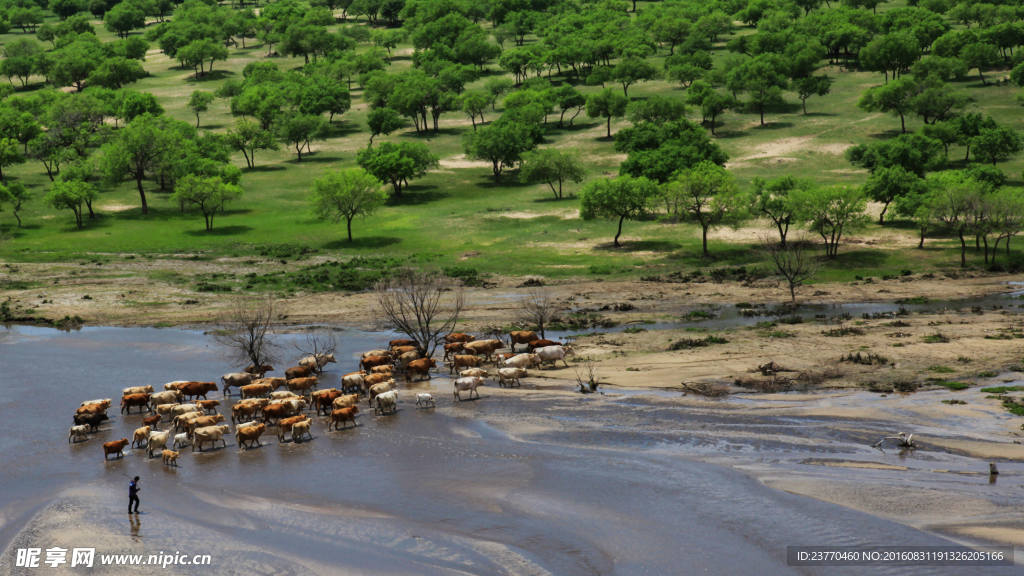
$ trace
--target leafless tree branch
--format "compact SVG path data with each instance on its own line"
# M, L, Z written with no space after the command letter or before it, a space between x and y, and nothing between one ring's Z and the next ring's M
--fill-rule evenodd
M320 359L325 356L334 354L338 346L338 342L333 330L323 326L309 326L304 332L305 339L293 342L293 346L300 355L304 357L311 356L318 360L314 367L317 373L322 372L324 363Z
M464 291L456 282L439 272L402 269L389 278L383 279L375 285L378 314L387 319L396 330L414 340L426 357L432 356L437 347L444 342L443 338L453 332L465 303Z
M234 363L243 366L250 364L257 366L276 363L279 359L280 348L276 342L273 327L273 322L276 316L278 306L270 295L265 297L241 297L234 301L225 317L220 320L221 329L214 332L213 339L221 348L225 358Z
M561 312L562 306L549 290L532 288L520 297L520 312L521 320L530 325L537 325L541 338L545 338L545 326L558 316Z
M784 245L778 244L766 236L761 236L761 243L778 271L788 282L792 303L796 303L795 294L795 289L805 281L811 278L816 274L818 267L817 258L812 249L805 248L805 242L791 240Z

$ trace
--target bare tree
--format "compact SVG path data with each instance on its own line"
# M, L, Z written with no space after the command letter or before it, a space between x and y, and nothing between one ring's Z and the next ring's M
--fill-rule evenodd
M594 359L590 357L586 357L578 360L572 367L575 373L576 380L581 393L591 393L597 391L599 383L596 377L597 366Z
M302 357L311 356L317 360L314 368L317 373L322 373L324 363L321 359L325 356L332 355L337 351L338 343L334 331L329 328L322 326L309 326L304 332L305 338L301 341L297 341L292 344Z
M261 298L253 298L241 297L233 302L227 314L220 322L221 328L213 333L213 340L221 347L226 359L238 365L250 364L257 366L276 363L279 358L280 348L274 339L273 324L277 306L271 296Z
M774 243L767 237L762 237L760 241L780 274L787 280L791 295L792 303L796 303L795 294L795 288L816 274L818 267L817 259L812 249L805 248L805 243L798 241L789 241L785 246Z
M545 326L558 316L561 311L561 306L549 291L535 288L531 289L520 297L521 319L528 324L537 326L542 339L546 338L545 333Z
M444 337L453 332L465 303L463 288L450 278L436 271L424 271L409 269L400 269L390 278L380 280L374 287L377 301L377 311L399 332L414 340L426 357L431 357L438 346L444 343Z

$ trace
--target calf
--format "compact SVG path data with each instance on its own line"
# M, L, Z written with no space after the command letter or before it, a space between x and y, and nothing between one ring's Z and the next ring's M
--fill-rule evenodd
M239 387L241 399L265 397L272 393L273 390L271 385L267 384L251 384Z
M359 399L360 395L358 393L336 397L332 403L331 408L335 410L352 406L355 406Z
M299 415L281 419L278 424L278 433L279 443L284 443L284 438L286 433L291 431L295 424L301 422L308 420L308 417L304 415ZM293 436L293 442L295 439L293 434Z
M121 440L109 442L103 444L104 456L105 460L107 460L110 454L116 454L117 458L123 457L123 449L129 445L128 439L122 438Z
M486 378L492 375L486 370L478 368L472 368L470 369L464 370L459 373L461 377L477 377Z
M444 355L442 361L445 362L449 361L450 357L452 357L456 354L463 351L464 347L464 343L460 342L455 342L457 343L445 344L443 347L444 351Z
M510 388L513 384L521 385L519 378L528 376L527 370L519 368L500 368L498 371L498 383L500 387L504 387L507 382Z
M176 451L166 450L166 449L162 451L162 461L163 465L172 465L177 467L177 458L179 457L180 453Z
M153 416L144 418L143 421L143 425L149 427L154 430L158 430L159 425L162 420L162 416L158 414Z
M463 333L451 333L444 337L445 341L451 343L458 342L467 343L475 340L475 336L469 334Z
M338 423L342 424L342 428L345 428L344 423L348 421L352 422L354 426L357 426L355 419L355 414L359 412L359 407L354 405L349 407L338 408L332 411L331 416L331 420L328 424L328 428L329 432L333 426L336 431L338 428Z
M416 403L417 408L421 407L436 407L435 401L432 395L428 393L418 393Z
M208 413L216 414L216 407L220 405L220 401L216 400L199 400L194 403Z
M202 397L205 401L207 393L217 391L218 388L215 382L188 382L188 383L181 385L178 389L186 398L191 399L198 397Z
M76 442L80 439L88 440L89 425L77 425L71 427L69 431L69 443Z
M313 438L310 431L311 421L309 420L303 420L305 421L297 422L292 425L292 437L294 442L301 442L304 436L308 436L311 441Z
M189 434L186 432L184 433L180 433L175 435L173 441L172 448L178 449L176 448L188 446L191 443Z

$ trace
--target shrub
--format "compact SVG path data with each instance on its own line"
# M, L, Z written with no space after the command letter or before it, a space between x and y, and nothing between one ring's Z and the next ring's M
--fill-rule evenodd
M900 304L902 305L906 304L913 305L923 305L929 303L929 298L924 296L917 296L915 297L911 297L899 299L895 301L896 304Z
M924 343L949 343L950 341L949 337L946 336L939 332L935 333L924 337Z
M712 344L724 344L728 343L728 340L722 337L710 335L702 339L688 338L681 339L671 344L669 350L675 351L684 350L701 347L706 347Z
M969 384L964 383L960 382L946 381L942 381L933 383L936 385L945 387L951 390L963 390L969 388Z
M826 331L822 331L822 334L827 337L841 337L853 335L858 336L865 335L865 331L862 329L854 327L842 327L831 329Z

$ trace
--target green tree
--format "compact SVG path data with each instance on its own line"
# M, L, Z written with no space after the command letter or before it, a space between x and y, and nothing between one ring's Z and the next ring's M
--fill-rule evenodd
M716 118L725 112L737 107L738 103L732 96L721 94L715 91L711 91L704 96L701 103L702 117L710 119L711 134L715 135L715 124Z
M2 170L16 164L22 164L26 161L25 157L22 153L20 144L17 140L9 138L0 138L0 180L6 181L6 176Z
M84 89L85 83L104 58L101 47L92 35L90 40L77 40L53 52L48 64L47 77L51 83L58 87L73 86L80 92Z
M76 180L65 181L58 176L44 198L46 204L56 209L69 210L73 211L78 229L83 228L83 204L94 200L98 195L95 186L87 182Z
M275 130L279 139L295 147L300 163L302 158L302 149L306 149L307 153L311 153L310 141L325 141L329 130L329 125L326 119L318 115L310 115L298 113L288 113L279 118L275 123Z
M859 145L848 148L844 154L847 160L853 164L866 168L872 173L884 167L899 166L921 177L927 172L942 168L945 164L945 159L942 153L942 143L918 133L902 134L894 138L869 145Z
M614 241L614 247L620 247L619 239L621 235L623 221L627 219L634 220L640 219L650 213L659 193L657 184L643 177L637 178L626 175L611 179L601 178L592 181L585 185L579 194L581 217L587 221L599 218L618 219L618 226Z
M493 77L488 79L484 86L484 90L491 95L491 101L492 111L496 110L496 103L499 98L513 89L514 84L510 79L498 76L500 77Z
M683 100L659 95L655 95L643 100L631 102L627 107L626 118L635 125L643 122L649 122L659 125L686 118L686 108Z
M877 37L860 50L858 57L861 64L866 70L881 71L885 74L886 83L889 79L890 70L894 79L903 71L920 58L921 52L919 42L915 36L906 30Z
M891 203L911 194L919 194L925 186L924 180L916 174L908 171L899 165L886 167L881 167L871 174L863 187L863 191L869 199L883 204L883 209L880 213L878 222L881 226L884 222L884 217Z
M200 124L200 114L208 111L210 104L217 98L213 92L196 90L191 95L188 105L197 118L196 128L199 128Z
M204 216L207 231L212 231L214 217L219 210L222 214L228 202L240 199L244 191L237 185L225 183L220 177L213 177L205 178L190 174L177 181L174 194L169 199L185 207L197 207Z
M912 111L913 100L917 93L917 84L909 78L900 78L892 83L870 89L864 93L856 105L864 111L890 113L901 118L901 131L906 134L905 115Z
M101 171L108 185L115 185L127 178L135 179L142 204L142 215L148 215L148 207L143 182L145 177L155 172L162 164L167 156L179 148L182 136L174 121L163 117L155 117L149 114L143 114L118 131L114 140L103 147L103 154L101 162ZM192 131L191 126L186 124L185 127Z
M991 162L994 167L999 160L1006 159L1019 153L1024 145L1024 140L1019 133L1012 129L1005 127L982 128L978 135L971 139L971 144L974 148L976 157L983 162Z
M639 82L644 82L660 78L660 74L656 68L645 60L637 57L625 58L616 65L612 71L612 78L623 86L624 96L628 98L628 88L633 85Z
M329 173L315 181L309 197L310 206L314 215L321 219L333 219L336 224L343 218L347 221L348 241L352 243L352 220L359 216L368 217L387 202L388 195L383 189L379 180L362 168L351 168Z
M927 181L931 190L930 210L933 217L956 234L961 244L961 267L966 267L966 236L970 234L977 220L978 207L982 204L983 198L988 192L987 186L972 178L964 178L963 174L953 172L938 173Z
M255 150L278 150L279 147L273 133L252 120L243 118L236 120L234 129L227 132L226 139L227 145L232 149L242 152L249 168L255 168Z
M823 238L827 258L835 258L843 234L863 227L870 220L866 212L866 198L862 190L858 188L834 187L826 188L811 188L798 191L792 194L796 212L801 220L807 224L810 230L816 232Z
M610 125L611 119L624 116L629 102L628 98L619 94L611 88L606 88L600 92L589 96L586 103L586 112L588 117L593 118L607 118L607 137L611 138Z
M82 9L78 1L79 0L51 0L49 4L50 11L60 18L61 22L67 19L67 18L76 14Z
M960 114L973 99L961 90L957 90L947 84L942 83L932 76L923 83L921 91L910 100L910 107L917 115L921 116L925 124L934 123L938 121L946 120Z
M563 195L563 182L581 183L587 172L577 154L570 152L565 152L558 149L548 148L526 152L523 156L519 176L521 182L528 183L547 183L551 189L556 199L561 199ZM557 190L555 186L557 182Z
M793 82L793 88L802 102L803 112L806 116L806 101L812 96L826 96L830 91L832 80L826 76L807 76L809 77L795 79Z
M994 45L978 42L964 46L959 53L959 59L966 65L968 69L977 69L984 86L988 84L983 75L984 70L1001 64L1004 60L999 56L998 49Z
M163 114L164 110L153 94L148 92L142 93L131 91L124 91L119 107L115 113L116 117L128 123L137 117L147 114L156 117Z
M96 69L92 71L88 79L89 85L101 86L112 90L116 90L147 76L147 72L137 60L117 56L102 61Z
M523 153L533 149L536 145L530 127L514 121L506 121L504 117L480 129L463 137L463 148L467 158L473 160L485 160L491 162L496 184L500 182L500 177L504 169L513 167L520 162Z
M27 85L29 77L35 72L36 62L43 50L35 41L28 39L17 39L6 43L3 50L4 58L0 63L0 73L8 77L12 82L16 76L23 86Z
M368 116L367 123L371 133L371 137L369 141L368 147L372 147L373 139L379 135L389 135L405 126L405 122L397 111L390 108L378 108L371 111Z
M813 180L799 178L791 176L784 176L772 180L756 177L752 180L752 189L748 202L754 215L765 217L775 225L780 235L780 245L785 247L790 226L796 221L796 207L791 196L794 192L812 188L816 186Z
M439 158L431 152L425 144L404 142L398 143L383 142L376 148L368 148L361 150L357 153L357 162L361 168L378 180L392 184L395 197L401 198L403 187L408 186L410 180L422 177L431 169L439 167Z
M707 245L707 232L723 225L738 223L746 218L745 200L741 194L733 176L726 169L711 162L704 161L691 168L679 171L672 180L663 186L663 194L669 204L675 206L677 211L702 227L702 246L704 259L710 256Z
M27 203L33 199L35 194L20 182L15 181L5 185L0 185L0 203L5 203L11 206L12 213L17 220L19 229L22 225L19 213Z
M228 57L228 49L221 44L208 39L200 39L192 42L185 46L178 49L175 56L184 67L198 68L197 75L204 75L207 71L212 72L214 61L219 60L226 61ZM204 65L209 60L208 66Z
M647 122L621 130L616 136L615 151L627 154L627 159L620 165L620 175L642 176L659 183L665 183L671 180L677 171L694 167L706 160L718 165L724 165L729 158L711 138L708 132L695 123L683 119L659 125Z
M997 124L991 116L984 116L980 113L974 112L969 112L952 118L949 122L956 131L958 135L958 144L966 147L966 152L964 160L968 162L970 155L970 149L973 139L979 135L983 129L996 128Z
M126 1L115 5L107 11L103 17L105 28L110 32L115 33L121 38L126 38L129 32L133 30L140 29L145 27L145 13L134 4Z
M477 128L475 118L479 116L481 120L481 125L484 121L483 114L490 102L490 96L483 92L469 91L461 95L459 99L462 111L471 119L475 132Z
M759 112L761 125L764 125L764 109L768 106L775 106L784 103L782 92L789 89L789 82L786 75L788 70L788 66L782 56L769 53L759 55L750 60L745 62L730 73L727 85L730 90L747 94L749 107Z

